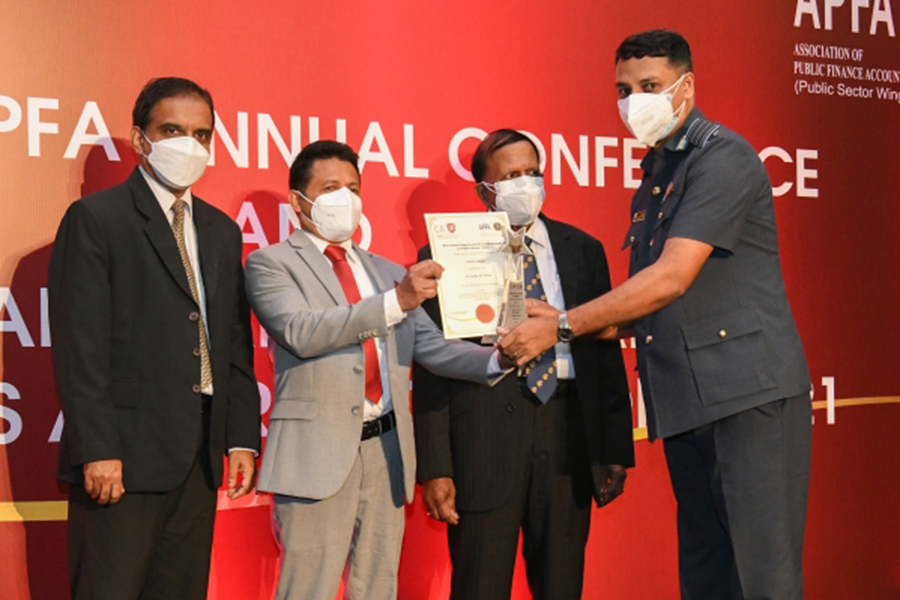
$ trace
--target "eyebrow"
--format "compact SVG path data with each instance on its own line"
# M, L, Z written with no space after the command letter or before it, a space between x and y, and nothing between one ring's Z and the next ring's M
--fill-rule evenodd
M163 128L167 128L171 127L179 130L183 130L183 128L180 124L176 123L168 122L164 122L158 127Z

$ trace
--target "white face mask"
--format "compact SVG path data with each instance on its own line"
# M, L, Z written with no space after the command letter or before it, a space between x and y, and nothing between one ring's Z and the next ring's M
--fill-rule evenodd
M648 93L634 93L618 101L620 117L636 139L649 146L653 146L671 132L677 123L685 106L686 99L675 112L672 106L672 98L686 75L685 73L671 86L660 94Z
M167 138L154 142L150 140L146 133L141 132L151 146L150 154L144 154L157 177L169 188L180 190L190 187L203 175L209 160L209 152L193 136L183 136Z
M298 190L294 190L300 197L310 203L312 207L310 217L305 217L314 225L321 236L328 241L338 243L342 242L350 238L355 232L359 224L362 213L362 199L347 187L343 187L335 191L321 194L313 202Z
M484 186L496 195L495 206L494 210L506 212L509 216L510 224L514 226L525 226L531 224L538 217L545 199L543 177L537 176L524 175L513 179L499 181L493 184L482 182Z

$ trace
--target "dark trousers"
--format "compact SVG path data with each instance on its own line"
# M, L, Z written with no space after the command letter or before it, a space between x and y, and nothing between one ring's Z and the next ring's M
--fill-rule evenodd
M591 474L582 413L574 385L564 385L565 391L544 405L532 397L516 401L517 410L524 411L520 443L521 469L514 481L508 501L496 510L461 514L458 526L448 526L448 539L453 570L451 600L494 600L510 597L520 529L528 583L534 598L560 600L580 598L583 584L584 554L590 523L592 496Z
M803 600L802 555L809 481L811 441L811 404L808 394L763 405L666 440L664 447L678 508L679 566L682 598L686 600Z
M101 506L86 493L82 485L70 485L68 526L70 582L73 600L206 600L217 493L213 485L208 448L208 410L197 423L204 428L203 441L187 479L176 489L163 493L126 492L115 505Z

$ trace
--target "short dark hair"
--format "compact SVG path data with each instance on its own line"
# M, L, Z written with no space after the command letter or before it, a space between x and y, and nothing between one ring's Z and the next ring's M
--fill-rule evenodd
M215 115L212 97L209 92L191 80L175 77L163 77L152 79L144 86L137 99L134 106L132 116L133 125L145 130L151 119L152 111L159 102L167 98L196 95L206 102L209 107L212 118L213 126L215 122Z
M312 177L312 169L315 161L335 158L350 163L359 175L358 156L350 146L340 142L329 140L321 140L312 143L303 148L294 160L290 168L289 185L291 190L298 190L305 193L306 188Z
M686 39L677 32L666 29L655 29L646 31L630 36L624 40L616 51L616 64L620 61L634 58L639 59L645 57L666 57L671 65L682 68L686 72L693 72L692 58L690 47Z
M518 131L512 129L504 128L492 132L479 144L472 158L471 165L471 172L473 177L477 183L481 183L485 175L487 161L494 152L504 147L515 143L524 141L530 144L534 150L536 156L540 162L540 153L534 141L529 137Z

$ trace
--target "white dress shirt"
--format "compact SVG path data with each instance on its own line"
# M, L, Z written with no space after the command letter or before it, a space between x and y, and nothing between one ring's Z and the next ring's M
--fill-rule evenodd
M198 238L193 218L192 196L189 188L184 191L182 198L186 204L184 223L184 239L187 252L198 288L200 310L206 330L208 344L211 348L210 330L208 324L205 291L199 260ZM174 217L174 205L177 197L169 190L149 175L141 165L140 171L158 201L171 227ZM213 395L213 382L203 389L202 393L211 396Z
M387 359L386 336L381 336L375 339L380 371L382 388L382 397L377 404L366 398L364 405L364 422L376 419L392 410L392 398L390 388L390 366ZM366 271L350 239L339 244L346 252L346 257L357 285L361 299L370 297L378 293L370 275ZM400 307L395 288L384 294L384 308L387 326L391 327L402 321L407 316ZM309 237L318 250L323 253L330 243L309 232Z
M548 304L562 312L566 311L565 303L556 262L546 226L540 219L536 219L526 230L526 236L533 242L529 245L535 257ZM570 344L561 342L555 345L558 379L575 379L575 373Z

